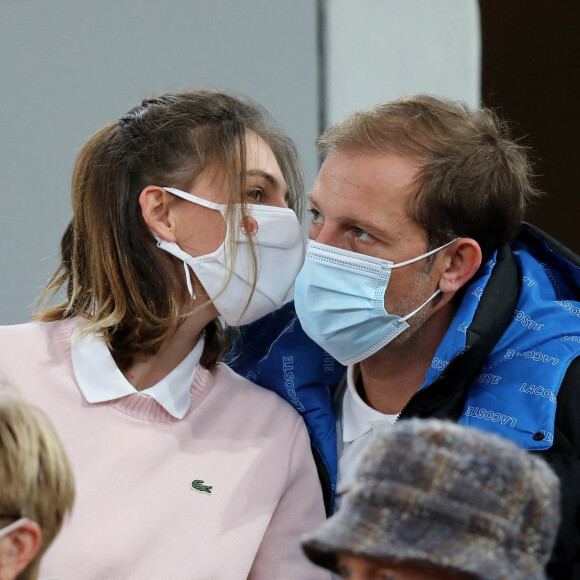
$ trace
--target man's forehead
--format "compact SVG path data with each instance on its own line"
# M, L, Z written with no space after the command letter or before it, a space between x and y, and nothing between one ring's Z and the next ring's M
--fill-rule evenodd
M415 196L420 186L418 176L420 170L418 162L411 158L394 155L381 155L357 154L349 152L336 151L331 153L325 161L308 197L313 204L338 203L358 203L374 205L383 205L391 209L396 207L406 211Z
M322 186L339 187L349 187L357 189L365 189L377 187L385 188L402 188L416 190L421 169L420 163L413 158L394 154L383 154L335 150L328 155L323 164L314 186L316 189Z

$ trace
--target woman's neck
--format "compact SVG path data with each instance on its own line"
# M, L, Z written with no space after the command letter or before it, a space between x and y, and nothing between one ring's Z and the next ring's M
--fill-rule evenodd
M141 391L155 385L175 369L186 357L196 345L205 326L212 320L202 311L185 318L178 330L172 337L163 343L156 354L143 356L136 355L128 366L120 369L125 377L137 391Z

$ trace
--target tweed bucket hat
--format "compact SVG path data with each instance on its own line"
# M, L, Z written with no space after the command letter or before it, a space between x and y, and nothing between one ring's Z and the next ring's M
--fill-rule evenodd
M360 466L356 480L339 512L328 520L316 531L303 539L303 548L308 558L316 564L336 572L338 553L347 554L399 563L412 563L466 574L482 580L539 580L545 578L544 569L552 550L560 518L559 481L547 464L508 441L484 432L437 420L406 420L383 432L371 443Z

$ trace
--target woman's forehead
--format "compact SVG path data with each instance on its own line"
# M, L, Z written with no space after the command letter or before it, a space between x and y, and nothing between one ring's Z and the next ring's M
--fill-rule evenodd
M246 155L246 169L249 174L262 172L270 176L277 182L285 187L285 180L275 156L271 148L263 138L253 131L247 131L245 139Z

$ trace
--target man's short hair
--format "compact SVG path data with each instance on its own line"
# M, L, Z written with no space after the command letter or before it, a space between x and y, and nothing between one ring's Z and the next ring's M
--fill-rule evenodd
M42 543L37 555L27 568L24 577L28 577L37 569L42 555L60 530L65 515L71 511L74 498L74 482L71 468L62 446L54 430L46 417L38 409L18 398L1 395L0 400L0 520L3 526L20 518L29 518L38 523L42 531Z
M467 105L426 95L414 95L388 102L354 113L341 122L329 128L316 142L320 152L328 152L334 149L357 154L379 155L397 155L411 158L419 163L421 168L417 176L417 194L410 201L408 213L426 232L429 250L435 248L455 238L466 237L475 239L480 245L485 261L497 248L514 238L521 223L528 204L538 193L531 183L531 165L524 147L516 143L510 138L507 126L491 109L470 109Z

